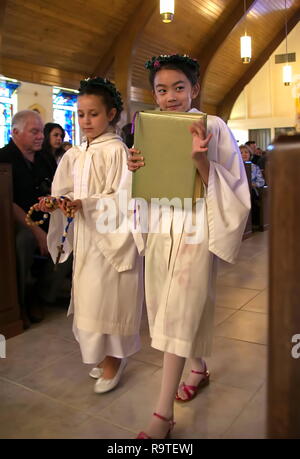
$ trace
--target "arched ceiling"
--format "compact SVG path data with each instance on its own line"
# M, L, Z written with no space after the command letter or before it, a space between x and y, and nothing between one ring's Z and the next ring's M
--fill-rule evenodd
M174 53L186 53L198 58L202 67L201 82L201 108L211 113L219 113L227 120L234 102L243 88L263 65L285 36L285 17L284 0L246 0L247 16L245 21L243 0L175 0L175 20L169 24L162 23L159 14L159 0L56 0L49 2L42 0L1 0L0 12L1 74L26 81L77 88L79 80L84 76L97 74L108 75L115 80L129 105L131 100L149 103L151 98L144 62L152 55ZM245 23L253 43L251 64L242 65L239 54L239 40L245 29ZM300 0L286 0L287 10L288 30L292 29L300 19Z

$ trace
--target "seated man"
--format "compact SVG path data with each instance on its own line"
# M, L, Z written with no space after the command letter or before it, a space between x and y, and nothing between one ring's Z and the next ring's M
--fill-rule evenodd
M53 263L48 255L47 242L47 222L40 226L26 226L25 217L30 207L38 201L38 197L50 194L52 181L55 171L52 163L48 162L46 157L39 153L43 140L43 123L39 115L35 111L25 110L14 115L12 122L12 138L8 144L0 150L0 163L10 163L12 167L13 195L13 209L15 222L18 292L24 328L28 328L30 324L28 318L33 322L37 322L43 319L42 308L42 300L49 302L54 302L58 291L65 276L70 270L70 260L60 266L57 271L53 272ZM46 264L39 273L38 283L35 298L28 296L28 281L36 250L46 259ZM41 220L41 214L37 218Z

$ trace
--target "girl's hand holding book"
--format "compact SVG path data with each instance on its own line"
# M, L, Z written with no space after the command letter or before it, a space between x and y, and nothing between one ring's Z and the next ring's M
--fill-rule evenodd
M192 140L192 158L194 161L202 180L206 186L208 185L209 173L209 167L210 169L209 161L207 157L208 145L212 137L211 133L206 137L206 131L203 122L199 121L192 124L190 131L193 137Z
M193 137L192 144L192 158L197 161L202 159L204 153L207 153L208 149L208 145L212 137L212 136L211 132L207 137L206 134L204 125L202 121L200 121L192 124L191 128L190 126L190 131Z
M141 167L145 165L144 162L144 158L139 154L141 153L140 151L133 148L129 149L130 154L128 157L127 166L128 164L128 169L133 172L134 172L140 168Z

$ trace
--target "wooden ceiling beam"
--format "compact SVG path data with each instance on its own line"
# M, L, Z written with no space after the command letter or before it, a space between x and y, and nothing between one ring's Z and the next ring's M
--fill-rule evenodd
M217 114L227 122L230 116L234 104L240 94L244 88L252 79L268 60L272 54L284 39L286 34L284 26L253 62L245 67L245 71L241 78L237 81L231 89L225 96L217 108ZM297 9L287 22L287 31L288 33L296 26L300 19L300 6Z
M118 36L114 42L107 51L93 71L91 76L100 75L106 75L108 71L112 65L116 54L116 49L128 42L132 43L136 40L150 19L156 8L155 0L147 0L147 2L141 0L139 6L136 11L132 14L120 32Z
M214 25L215 32L207 37L207 39L204 44L202 44L201 50L197 53L195 53L200 64L200 85L201 89L200 100L200 105L202 108L203 102L203 94L205 94L205 78L208 67L214 56L219 48L239 22L242 20L245 14L244 9L244 2L240 0L232 0L229 6L224 11ZM258 0L246 0L246 13L248 13Z
M72 89L78 89L80 80L87 77L88 75L62 70L46 66L41 66L14 59L3 57L2 62L2 73L7 77L32 83L49 85L52 86L59 86Z
M3 31L4 21L7 4L7 0L2 0L0 3L0 74L4 73L3 72L2 66L3 68L2 61L2 54L1 50L2 50Z
M94 70L93 75L106 75L112 64L114 61L115 73L115 82L118 89L121 92L125 108L125 117L124 122L130 122L130 98L132 82L132 62L135 51L136 44L141 33L142 33L148 22L157 8L157 2L154 0L141 0L137 9L131 16L123 28L115 41L105 55L101 61Z
M201 66L201 72L205 71L216 52L239 22L244 18L244 5L242 0L232 0L229 6L224 11L218 19L213 27L216 32L208 36L200 51L197 55ZM258 0L246 0L246 14L250 11Z
M13 8L16 6L20 7L20 5L27 10L28 14L31 12L39 16L44 19L49 18L53 19L55 21L59 21L59 23L64 23L65 27L76 28L79 30L91 33L92 32L96 37L100 35L101 37L101 29L89 23L90 24L85 23L82 19L82 17L75 17L73 13L73 15L68 14L67 15L68 11L66 7L69 4L65 1L63 5L63 10L54 7L54 5L50 10L48 2L44 2L44 5L41 5L40 2L27 0L24 2L23 0L17 2L17 5L14 4L9 7Z

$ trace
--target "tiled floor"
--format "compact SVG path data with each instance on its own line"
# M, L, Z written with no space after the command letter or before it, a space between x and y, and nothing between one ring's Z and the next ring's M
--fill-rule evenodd
M101 395L93 394L93 381L88 375L88 367L82 364L78 347L72 336L70 319L65 318L65 310L55 308L47 312L46 320L7 342L7 358L0 361L0 438L132 438L145 426L153 408L160 384L162 359L161 353L150 347L146 317L142 324L142 350L130 360L121 383L114 391ZM212 357L207 360L211 375L211 383L190 403L175 406L176 423L172 438L265 438L265 418L267 299L267 233L256 233L253 237L243 242L238 263L234 265L220 264L218 279L214 350Z

